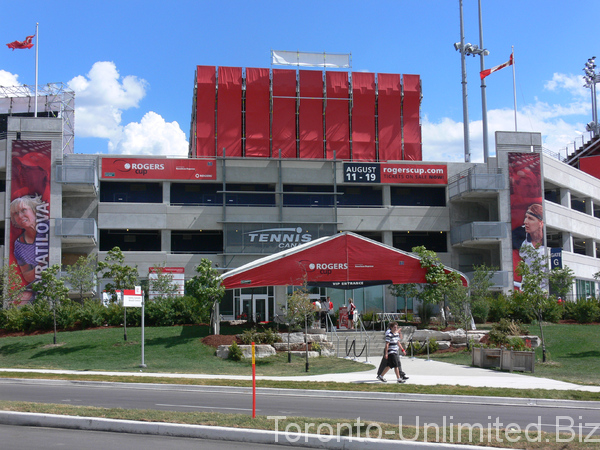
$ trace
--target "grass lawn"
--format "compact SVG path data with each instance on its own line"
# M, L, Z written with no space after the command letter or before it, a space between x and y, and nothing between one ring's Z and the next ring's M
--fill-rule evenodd
M546 349L547 359L546 363L542 363L542 347L536 348L536 363L534 376L554 379L582 384L600 385L600 346L599 342L600 325L560 324L545 324L543 328L546 342ZM446 362L471 365L471 353L461 352L459 353L451 353L433 354L430 358ZM534 335L539 335L539 325L529 325L529 334Z
M139 371L141 360L141 328L127 327L127 341L124 341L124 328L107 328L81 331L61 332L57 334L57 344L53 346L53 333L47 334L0 338L0 367L9 368L50 369L108 371ZM215 348L200 343L201 339L209 334L209 328L205 326L176 326L174 327L146 327L145 332L145 361L148 372L189 373L235 375L252 375L251 360L247 359L239 362L224 360L215 356ZM287 354L279 354L273 357L256 360L256 375L264 375L291 376L305 374L305 358L293 357L291 363L287 363ZM333 358L310 358L309 363L310 374L337 373L369 370L364 364L349 360ZM237 331L223 329L222 334L233 334Z

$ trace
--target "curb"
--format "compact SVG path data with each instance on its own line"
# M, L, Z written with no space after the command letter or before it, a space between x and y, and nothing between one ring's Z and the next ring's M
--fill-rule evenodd
M224 427L196 425L190 425L155 422L143 422L124 420L71 416L4 411L0 411L0 424L16 426L31 426L60 428L89 431L101 431L205 439L291 446L301 445L307 448L315 448L361 450L365 448L375 448L384 450L401 448L460 449L472 449L478 446L439 443L343 437L309 434L289 433L264 430L228 428Z

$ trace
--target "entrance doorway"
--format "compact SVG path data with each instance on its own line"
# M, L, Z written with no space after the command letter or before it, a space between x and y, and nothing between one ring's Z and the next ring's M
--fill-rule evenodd
M254 322L265 322L269 321L268 295L260 294L241 294L239 301L239 308L241 315L246 317Z

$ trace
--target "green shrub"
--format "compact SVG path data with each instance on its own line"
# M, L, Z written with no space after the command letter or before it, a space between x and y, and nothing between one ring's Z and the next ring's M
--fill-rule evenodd
M600 308L596 299L592 298L582 298L577 300L574 310L575 319L580 323L590 323L596 321L600 316Z
M53 325L54 323L51 309L47 301L37 300L32 304L21 307L21 311L24 316L24 323L25 331L45 330L49 330L53 329Z
M422 342L418 341L414 341L412 342L414 354L427 354L428 348L427 341ZM435 338L429 340L429 354L436 352L439 348L439 344ZM410 349L406 352L409 353Z
M519 337L509 337L508 340L506 347L513 350L518 351L523 351L527 350L526 345L523 339Z
M106 309L100 300L96 299L86 299L78 311L78 321L80 322L80 326L84 329L92 327L96 327L103 326L106 321L105 317Z
M25 331L25 322L21 307L12 306L5 310L4 309L5 321L5 330L12 332L20 332Z
M243 353L241 349L236 342L233 342L229 348L228 360L229 359L236 361L240 361L243 357Z
M484 323L487 321L490 309L490 302L488 298L484 298L476 300L472 303L471 310L472 316L476 323Z
M434 315L433 310L433 305L429 304L430 303L421 302L418 307L418 312L420 320L419 328L425 328L430 324L431 320Z
M563 304L559 304L555 299L551 298L544 305L542 312L542 317L545 321L554 323L558 323L562 319L564 311L564 307Z
M65 299L57 304L56 309L56 320L57 328L62 329L73 329L78 321L80 306L69 299Z
M527 300L525 295L521 292L517 292L513 291L512 295L510 296L509 307L509 316L511 319L525 323L530 323L538 318L535 314Z
M123 324L124 314L123 307L117 303L112 302L106 307L105 318L106 316L106 321L109 326L122 326Z
M510 301L506 295L503 294L491 299L489 303L489 307L488 320L493 322L497 322L503 318L507 318L510 312Z

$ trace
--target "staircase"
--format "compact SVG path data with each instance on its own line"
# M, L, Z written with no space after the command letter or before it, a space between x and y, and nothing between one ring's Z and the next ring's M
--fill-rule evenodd
M372 363L377 364L383 355L385 344L385 331L370 330L365 333L355 330L349 330L341 329L333 333L328 331L327 336L328 342L332 343L335 348L335 355L341 357L347 357L363 361L367 359ZM413 333L414 327L406 327L412 329L407 332L403 331L401 342L404 348L407 348L408 340ZM365 344L368 340L368 354ZM346 353L347 348L349 352L348 356ZM354 346L351 345L354 341Z

